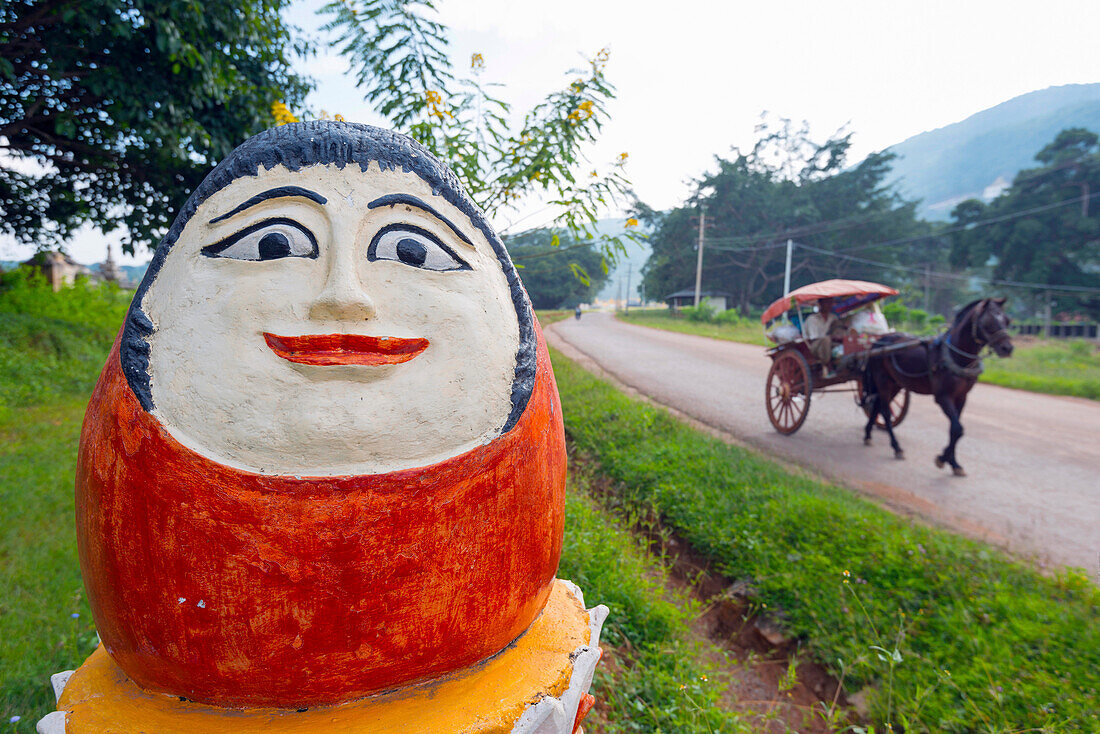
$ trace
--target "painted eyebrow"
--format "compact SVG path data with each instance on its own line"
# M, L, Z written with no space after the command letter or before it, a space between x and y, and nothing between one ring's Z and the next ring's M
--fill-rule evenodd
M327 204L327 199L323 196L310 190L296 186L284 186L270 189L254 196L236 207L232 210L211 220L210 224L220 222L264 201L284 197L304 197L322 205Z
M416 207L434 216L449 228L464 242L474 248L473 242L457 226L435 209L425 202L414 196L403 194L390 194L378 198L372 201L366 206L370 209L385 206L394 206L400 204L404 204Z

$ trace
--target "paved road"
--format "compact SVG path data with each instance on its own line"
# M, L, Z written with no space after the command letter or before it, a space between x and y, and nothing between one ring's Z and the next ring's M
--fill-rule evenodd
M589 313L580 320L563 320L546 329L549 340L566 351L579 350L624 384L767 453L807 467L838 482L875 497L884 504L1005 547L1044 566L1058 564L1082 567L1100 581L1100 403L1082 399L1047 396L980 384L971 392L962 420L966 431L956 455L970 476L960 479L934 467L933 460L947 442L948 421L929 397L916 396L897 436L909 458L895 461L884 433L876 430L874 447L862 446L863 415L849 394L814 394L807 421L796 435L783 437L772 429L764 408L764 384L770 363L761 347L680 334L622 323L608 314Z

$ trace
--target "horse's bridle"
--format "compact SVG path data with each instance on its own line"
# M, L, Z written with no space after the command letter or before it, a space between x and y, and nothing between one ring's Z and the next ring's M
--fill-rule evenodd
M979 347L977 352L971 353L952 344L949 330L943 342L948 349L968 360L971 364L965 367L957 364L946 354L944 361L949 370L962 376L971 377L977 377L983 370L981 359L981 352L983 348L1011 338L1006 328L1002 326L992 333L987 332L985 328L981 323L989 299L985 299L976 309L971 328L972 338Z
M978 313L973 321L972 328L972 336L979 345L979 355L982 347L987 345L992 346L999 342L1012 338L1006 327L1000 326L991 334L986 332L985 328L981 325L982 317L989 302L987 298L979 308Z

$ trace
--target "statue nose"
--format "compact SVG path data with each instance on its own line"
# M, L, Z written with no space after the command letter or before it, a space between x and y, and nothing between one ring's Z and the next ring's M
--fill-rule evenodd
M312 320L362 320L371 318L376 313L373 301L364 290L353 272L332 275L322 291L310 306L309 315Z

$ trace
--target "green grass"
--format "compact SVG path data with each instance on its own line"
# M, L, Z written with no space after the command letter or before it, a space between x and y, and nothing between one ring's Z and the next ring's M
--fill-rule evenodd
M1079 571L1049 579L983 545L905 521L843 490L792 473L750 452L718 442L673 419L665 411L634 401L557 354L553 357L568 432L580 449L590 452L618 485L624 513L653 512L731 578L750 580L757 604L778 612L782 625L853 691L865 686L871 693L873 719L913 732L1100 732L1100 591Z
M0 419L0 620L0 719L6 721L16 714L24 719L17 730L31 732L37 719L54 708L49 683L49 674L76 667L93 649L96 638L84 592L76 556L74 506L74 469L77 441L85 401L81 398L67 398L49 406L9 410Z
M0 413L13 407L43 404L69 396L89 394L124 316L131 294L108 285L95 287L83 282L56 295L41 279L29 278L25 272L13 271L0 275Z
M722 685L709 679L714 673L698 661L697 651L688 638L688 628L698 609L689 601L668 591L661 582L664 572L660 563L648 556L624 526L601 509L587 494L588 477L571 467L570 490L566 500L565 535L559 577L572 580L583 590L588 607L601 602L609 607L610 614L604 628L603 642L618 649L614 666L606 662L597 668L592 692L599 699L604 713L599 730L608 734L623 732L752 732L744 717L721 708Z
M690 320L684 317L675 315L667 309L644 310L636 309L626 313L617 311L616 317L629 323L676 332L765 346L767 344L762 327L758 320L748 319L741 319L732 322L718 323Z
M575 314L571 311L565 310L538 310L536 313L538 320L543 328L551 324L573 316Z
M1018 340L1013 356L1007 359L989 358L985 360L985 371L980 379L984 382L1036 392L1074 396L1100 400L1100 348L1094 343L1084 340L1050 341Z

